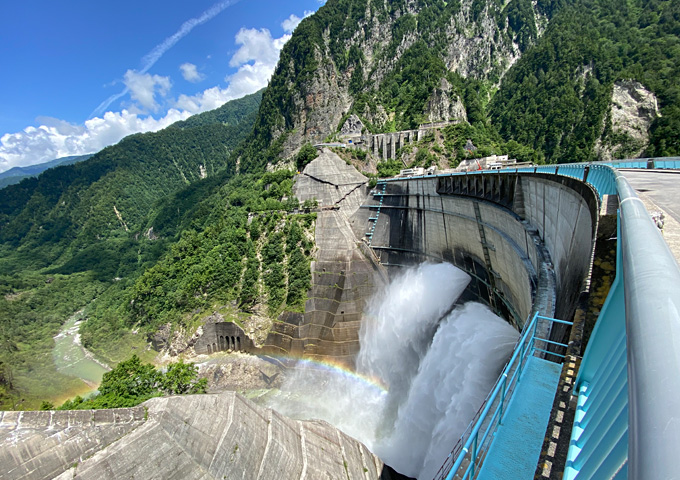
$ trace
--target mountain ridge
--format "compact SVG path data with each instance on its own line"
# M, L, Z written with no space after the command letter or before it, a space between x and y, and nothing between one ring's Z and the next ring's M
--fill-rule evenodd
M6 186L18 183L25 178L33 177L38 175L47 169L54 168L61 165L68 165L86 160L94 154L87 154L85 155L79 155L62 157L49 161L37 164L26 166L21 166L13 167L0 173L0 190Z

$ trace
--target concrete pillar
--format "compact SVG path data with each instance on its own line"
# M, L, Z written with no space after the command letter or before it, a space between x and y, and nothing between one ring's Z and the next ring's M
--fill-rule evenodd
M378 140L376 135L371 135L371 140L373 148L374 155L377 159L378 157L379 152L378 145Z
M406 132L400 132L399 135L399 141L398 148L400 148L400 149L404 147L405 133Z
M382 154L383 160L387 160L387 140L386 135L380 135L380 137L382 148Z
M396 158L396 142L398 135L399 134L392 134L390 136L391 150L391 154L390 158L392 159Z

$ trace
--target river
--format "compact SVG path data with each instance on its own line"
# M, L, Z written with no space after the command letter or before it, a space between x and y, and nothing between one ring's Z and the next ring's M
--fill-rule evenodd
M55 342L55 346L53 350L53 359L58 371L62 374L79 378L93 390L96 390L102 379L103 374L111 369L109 367L95 359L93 354L83 347L81 341L79 332L79 327L82 322L83 311L81 310L72 315L64 324L59 334L54 337Z

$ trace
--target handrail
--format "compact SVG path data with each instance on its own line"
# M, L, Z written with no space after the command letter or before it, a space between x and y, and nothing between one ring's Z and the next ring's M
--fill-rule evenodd
M677 451L680 440L680 269L668 247L641 201L623 176L616 171L616 181L620 201L621 233L624 281L629 389L629 440L628 475L633 479L652 478L658 479L675 478L680 470L680 461Z
M470 462L465 471L461 473L461 478L473 478L479 466L478 461L488 447L486 441L503 419L505 407L511 399L516 385L519 380L525 361L537 351L543 351L535 346L535 341L542 342L547 340L536 337L537 325L539 319L571 325L573 323L541 316L536 312L526 325L520 338L514 348L513 354L500 375L491 393L485 401L484 408L481 413L477 415L472 429L468 428L464 435L469 435L462 449L457 445L444 463L436 478L444 478L451 480L458 472L470 452ZM446 470L449 459L455 455L456 459L449 471ZM555 342L549 342L565 348L566 345ZM483 427L487 427L480 438L479 434ZM489 419L489 413L495 405L494 410ZM555 352L548 352L553 356Z

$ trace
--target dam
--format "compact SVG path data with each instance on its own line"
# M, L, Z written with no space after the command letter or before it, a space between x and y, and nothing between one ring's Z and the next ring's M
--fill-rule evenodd
M319 259L313 266L314 283L305 314L286 315L275 327L267 342L268 354L283 353L321 360L330 358L351 365L359 350L360 313L380 280L425 261L452 263L471 277L460 301L478 300L522 333L509 363L458 444L447 446L437 478L553 478L671 478L679 468L673 452L680 443L678 423L678 346L673 343L680 333L680 274L663 238L618 168L650 168L650 161L534 167L510 170L386 180L369 189L367 179L324 155L310 164L299 181L329 185L318 221L331 234L321 240ZM315 478L311 472L332 472L332 478L375 478L384 473L380 460L339 433L336 440L325 425L296 424L273 412L250 407L243 399L207 396L202 400L155 400L144 410L86 416L58 412L5 412L0 420L3 438L2 461L8 478L34 478L37 471L77 478L115 478L119 468L151 478L177 478L191 469L193 478L262 478L274 472L282 478ZM590 293L593 261L598 245L616 242L616 274L585 351L581 350L582 301ZM158 470L134 465L143 448L153 452L154 442L143 440L151 432L161 443L171 437L172 452L195 468L166 470L158 453ZM30 441L48 437L53 426L79 428L64 451L54 444L38 449ZM215 405L231 412L224 430L217 430ZM530 423L520 418L533 413L537 427L521 438L514 435ZM651 168L679 168L679 160L651 160ZM531 454L518 454L516 442L531 438ZM240 436L237 445L251 445L246 455L229 440L232 434ZM549 453L559 445L567 450L562 460ZM310 441L323 461L309 454ZM194 409L180 404L193 401L201 407ZM520 456L523 464L503 462ZM93 429L101 433L102 441L91 436Z

